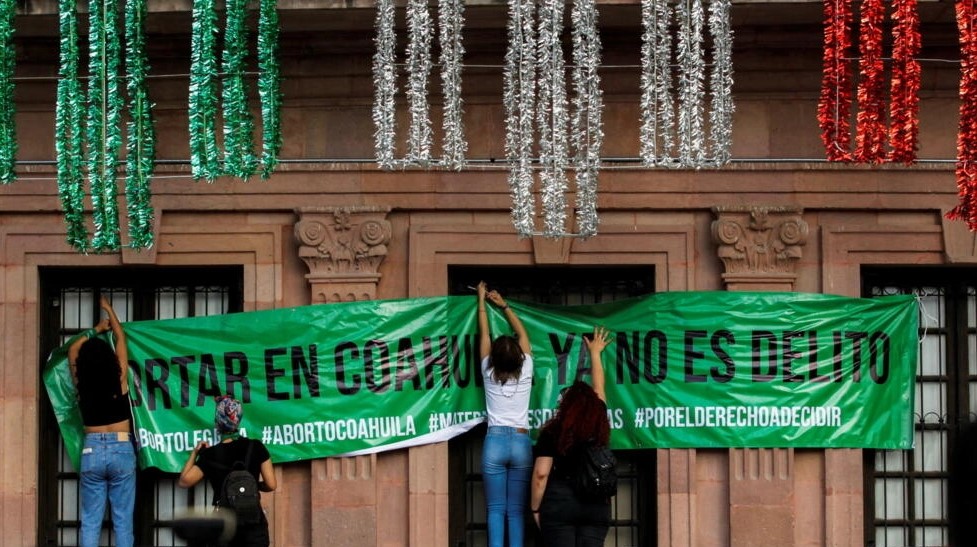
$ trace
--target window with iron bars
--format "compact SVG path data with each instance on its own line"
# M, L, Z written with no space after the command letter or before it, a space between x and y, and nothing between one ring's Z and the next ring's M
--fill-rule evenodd
M654 293L654 270L652 266L593 267L535 267L531 268L458 266L449 268L449 295L476 295L472 288L484 279L490 290L498 290L506 299L528 302L567 306L602 303ZM605 543L605 547L623 547L654 546L657 540L656 493L656 452L652 450L616 451L619 482L617 495L612 500L612 522ZM481 453L485 429L484 425L449 441L449 544L453 547L483 547L487 545L486 514L481 468ZM538 538L528 531L536 529L527 511L527 546L540 545Z
M865 545L873 547L919 547L949 545L949 513L948 509L949 458L963 425L977 418L977 284L974 270L890 269L871 269L864 272L863 294L871 297L894 294L909 294L917 297L919 305L919 352L914 405L914 448L910 450L864 450L865 488Z
M202 268L47 268L40 272L42 306L42 358L77 334L91 327L100 319L99 299L102 294L108 297L121 322L214 315L241 311L243 270L239 267ZM66 452L49 402L41 388L43 409L40 414L39 495L39 511L38 544L69 547L78 545L80 524L79 477ZM175 475L144 469L138 473L135 524L137 544L163 547L187 545L172 532L172 521L182 511L190 507L205 508L211 504L211 494L204 482L189 490L177 487ZM107 510L99 545L116 545Z

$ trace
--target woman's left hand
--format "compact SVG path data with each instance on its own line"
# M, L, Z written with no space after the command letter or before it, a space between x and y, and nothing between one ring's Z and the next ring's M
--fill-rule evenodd
M94 328L95 332L99 334L107 332L111 330L111 323L109 318L103 318Z
M587 348L593 353L601 353L605 347L609 344L610 336L608 330L604 327L595 325L592 337L584 337L584 342Z
M498 291L492 290L487 293L487 297L492 303L501 308L503 308L507 305L505 301Z

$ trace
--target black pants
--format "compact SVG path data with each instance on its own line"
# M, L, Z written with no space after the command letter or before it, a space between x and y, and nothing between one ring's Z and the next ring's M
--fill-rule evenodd
M268 524L263 514L260 522L248 525L238 525L236 532L232 540L227 547L268 547L270 544L270 540L268 528Z
M607 534L610 521L610 502L591 502L578 499L569 484L563 479L556 478L551 476L546 487L540 509L541 536L545 547L602 547Z

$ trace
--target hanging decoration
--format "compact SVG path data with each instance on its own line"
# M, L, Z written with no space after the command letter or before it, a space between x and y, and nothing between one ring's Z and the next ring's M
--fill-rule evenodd
M64 214L68 243L74 248L81 250L88 247L88 232L84 222L83 115L82 109L84 105L78 71L79 58L78 43L78 22L74 0L59 0L60 61L55 114L55 144L57 159L57 177L59 196Z
M860 11L857 103L854 151L852 147L850 118L854 104L852 96L853 74L850 49L852 45L853 0L824 0L825 23L822 85L817 114L827 159L831 161L851 161L874 164L886 162L915 163L918 144L918 95L921 73L916 57L921 46L917 0L893 0L892 59L888 116L886 121L883 43L885 4L882 0L863 0Z
M536 55L535 0L509 0L508 7L509 16L507 25L508 43L503 74L503 103L505 110L505 150L510 169L508 179L513 204L511 213L515 230L520 237L530 237L535 230L535 205L533 195L534 178L532 164L532 152L534 144L534 120L536 88Z
M688 168L719 167L729 162L730 154L734 105L732 99L733 72L732 67L732 31L730 19L730 0L717 0L710 2L707 20L703 0L683 0L672 7L667 0L642 0L641 106L640 151L644 165ZM706 52L704 31L708 28L712 50ZM673 23L677 28L677 36L672 36ZM673 57L677 70L673 73ZM711 70L707 72L707 59Z
M15 161L18 147L16 137L14 90L14 75L16 52L13 42L14 28L14 22L17 4L15 0L0 0L0 184L6 184L16 180Z
M283 142L281 127L281 111L282 101L280 68L278 57L279 31L279 20L277 10L277 0L259 0L259 13L257 47L257 56L259 72L257 84L262 116L262 138L261 179L267 179L275 169Z
M443 102L442 127L444 134L442 149L442 161L445 166L459 171L464 166L467 149L467 143L464 137L463 112L463 101L461 97L462 65L464 50L462 39L462 30L464 26L464 0L442 0L439 4L439 43L441 51L441 73Z
M554 237L566 231L566 192L568 184L565 169L568 162L568 131L569 125L565 75L566 69L562 45L562 36L565 4L563 0L543 0L539 6L538 13L537 102L536 109L539 134L539 175L543 216L543 236Z
M91 244L94 251L114 250L120 247L119 235L116 173L118 165L118 152L121 141L120 135L123 101L119 88L120 46L117 24L118 0L95 0L89 4L89 75L86 137L88 145L87 166L92 198L94 231Z
M731 0L714 0L710 5L709 27L713 45L713 64L710 79L711 108L710 115L710 141L713 160L717 166L725 165L730 161L731 155L732 132L734 105L732 98L733 74L732 51L732 32L730 16Z
M683 0L677 7L679 27L678 48L679 80L678 92L679 96L678 122L679 128L679 162L684 165L700 165L704 156L703 152L704 142L703 121L704 111L701 100L703 93L705 66L702 33L704 13L701 0Z
M672 10L668 0L642 0L641 6L643 28L641 54L641 121L640 134L641 156L646 166L666 165L673 152L672 147L674 141L674 112L672 98L671 60L672 56L670 28L672 20Z
M152 104L149 98L146 78L149 70L146 56L144 26L147 11L146 0L126 0L125 8L126 64L129 119L127 130L126 180L125 184L129 231L129 246L136 248L149 248L153 243L153 210L151 204L150 180L154 169L156 137L152 116Z
M883 94L882 23L884 12L882 0L864 0L862 4L859 49L860 54L859 65L860 76L857 91L857 97L859 110L856 116L856 137L854 158L856 162L877 164L882 162L885 157L884 145L887 134L884 118Z
M247 51L247 0L227 0L225 7L226 17L222 63L222 87L224 163L223 174L246 180L256 171L258 161L253 152L253 120L248 104L245 76Z
M191 174L195 180L205 179L211 182L226 174L246 181L261 167L260 177L267 179L275 168L282 145L280 71L278 56L279 27L276 0L259 0L257 51L258 74L257 84L262 120L262 151L260 159L254 151L254 120L249 106L246 80L248 45L247 0L227 0L225 7L226 13L223 50L220 63L216 58L218 28L214 0L194 0L192 14L190 79L188 109ZM223 155L217 142L218 109L223 117ZM219 77L222 84L220 98L217 93Z
M850 113L852 104L851 93L852 69L847 59L851 45L850 28L853 20L852 9L852 0L825 0L824 8L825 22L822 84L817 114L828 161L849 161L851 157Z
M431 161L432 132L428 100L427 85L432 68L431 53L432 30L431 19L426 0L409 0L407 7L408 41L407 50L408 96L410 123L408 138L408 150L406 160L410 163L426 165Z
M217 79L218 67L216 56L217 17L212 0L194 0L192 11L191 42L191 57L188 108L188 121L191 174L195 180L205 179L212 181L219 177L222 171L216 133L218 104L217 89Z
M573 58L574 112L572 128L572 144L575 151L576 216L576 232L583 237L591 237L597 234L598 219L596 208L598 172L603 141L603 99L598 71L601 61L601 45L597 22L598 15L595 0L575 0L571 13L573 46Z
M376 36L374 41L376 48L373 61L374 96L373 119L375 127L374 138L377 162L381 169L393 169L395 160L395 110L396 84L395 57L396 39L394 26L395 22L395 8L393 0L377 0L376 9Z
M66 223L68 244L81 251L113 251L120 248L117 171L120 164L119 154L123 113L128 106L129 118L127 126L125 185L130 248L146 248L153 244L152 226L153 218L149 186L155 159L155 134L146 81L148 66L146 57L144 28L147 0L127 0L124 10L125 56L123 77L123 47L120 40L118 15L119 7L116 0L93 0L89 6L89 82L87 98L82 91L79 76L78 22L75 1L61 0L59 4L60 60L55 119L58 188ZM86 170L90 186L94 232L90 241L84 218L84 182ZM123 95L123 78L129 102Z
M977 27L977 11L972 0L956 1L956 16L958 28L961 54L960 105L959 126L957 142L956 180L959 194L959 204L945 215L947 219L965 221L971 231L977 231Z
M921 41L917 0L895 0L893 16L894 26L893 31L894 39L892 57L892 66L889 141L891 151L889 161L907 164L915 163L918 145L919 120L918 116L921 73L920 65L916 58L921 48Z

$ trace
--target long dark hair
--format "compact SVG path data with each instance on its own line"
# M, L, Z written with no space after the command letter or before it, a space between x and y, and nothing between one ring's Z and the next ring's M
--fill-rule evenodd
M79 397L84 398L115 398L121 395L121 371L118 359L112 347L104 340L97 338L90 338L81 345L76 361Z
M492 342L489 357L488 368L492 373L492 378L501 385L510 380L518 380L523 365L524 354L516 337L507 335L501 335Z
M581 381L577 381L564 391L555 416L543 425L543 430L556 438L557 453L564 456L575 445L591 441L605 446L609 443L610 427L606 412L607 407L590 385Z

